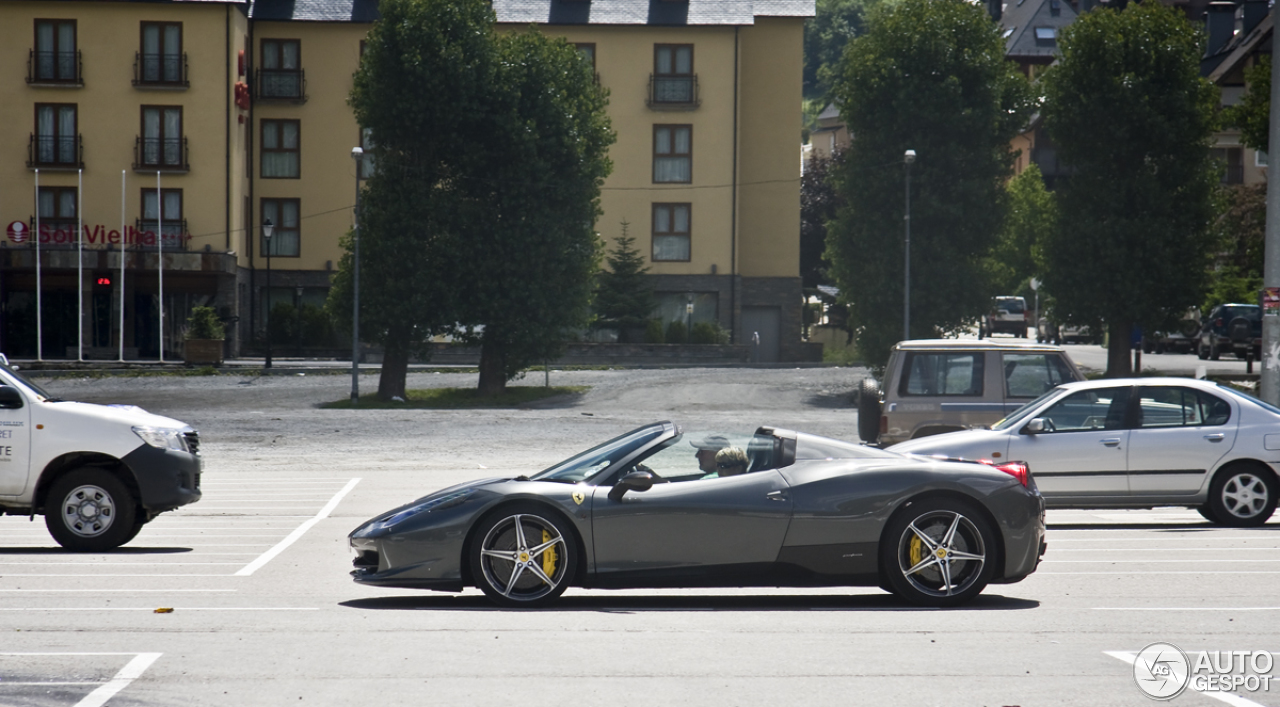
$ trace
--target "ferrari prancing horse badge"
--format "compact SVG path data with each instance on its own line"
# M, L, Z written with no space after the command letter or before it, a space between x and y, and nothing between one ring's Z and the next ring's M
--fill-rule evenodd
M576 504L580 505L584 502L585 497L584 493L580 491L576 491L572 493L572 498Z

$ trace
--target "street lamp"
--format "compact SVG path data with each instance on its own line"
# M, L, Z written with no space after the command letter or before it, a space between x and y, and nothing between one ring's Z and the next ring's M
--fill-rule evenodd
M687 293L686 316L686 343L690 343L691 341L692 315L694 311L694 297L693 293Z
M916 157L916 151L908 149L904 154L905 182L905 213L904 222L905 226L904 249L904 308L903 317L904 327L903 340L910 340L910 168Z
M352 280L353 302L352 342L351 395L351 402L354 407L358 403L359 393L358 372L359 350L359 228L360 184L363 153L363 149L357 146L351 149L351 155L356 164L356 199L353 214L353 259Z
M271 251L270 240L274 230L274 226L269 218L264 221L262 228L264 239L267 262L267 283L264 298L266 305L266 340L267 344L264 369L270 369L272 365L272 347L270 325L270 317L271 303L270 299L271 283Z

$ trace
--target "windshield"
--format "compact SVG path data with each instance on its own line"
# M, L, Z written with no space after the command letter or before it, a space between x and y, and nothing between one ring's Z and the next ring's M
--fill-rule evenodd
M18 373L15 367L8 365L1 365L0 369L3 373L3 382L17 387L23 388L43 402L56 402L61 400L53 396L36 384L25 378Z
M1007 429L1020 423L1032 413L1039 408L1046 402L1064 392L1062 388L1058 387L1050 390L1040 396L1020 407L992 426L992 430L1002 430Z
M661 423L644 427L621 435L559 463L532 476L532 480L554 481L577 483L589 480L635 450L662 434L664 427Z

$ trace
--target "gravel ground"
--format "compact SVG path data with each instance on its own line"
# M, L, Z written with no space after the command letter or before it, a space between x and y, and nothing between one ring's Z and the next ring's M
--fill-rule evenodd
M89 402L131 404L187 422L201 431L207 474L256 468L265 472L309 469L368 475L390 472L421 491L483 475L485 468L499 474L532 472L627 430L652 421L670 419L693 429L748 431L765 424L846 439L856 439L856 418L851 396L857 382L868 373L862 368L707 368L568 371L551 371L551 385L591 387L582 395L551 399L517 409L437 410L328 410L317 406L350 396L349 376L321 374L279 376L139 377L64 377L39 379L52 395ZM410 373L407 388L475 387L477 373ZM544 375L539 371L511 384L544 385ZM361 376L361 391L376 390L377 376Z

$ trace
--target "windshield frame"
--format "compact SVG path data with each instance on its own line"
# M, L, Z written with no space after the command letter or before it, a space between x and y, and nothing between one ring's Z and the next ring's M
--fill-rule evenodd
M26 390L31 395L41 402L56 402L60 399L50 394L37 384L22 376L14 366L4 359L0 368L5 375L4 382Z
M614 437L529 476L530 481L571 481L557 476L558 473L567 473L598 464L602 458L608 459L609 463L593 472L570 482L592 485L601 478L605 478L621 463L634 456L637 450L651 446L656 441L679 431L672 422L664 421L643 426Z
M1039 409L1052 400L1067 392L1066 388L1060 385L1053 388L1011 412L1005 417L991 426L991 430L1007 430L1023 422L1033 412Z

